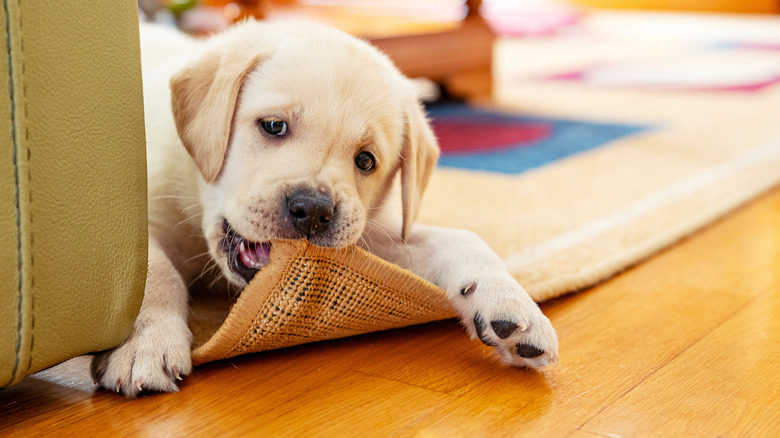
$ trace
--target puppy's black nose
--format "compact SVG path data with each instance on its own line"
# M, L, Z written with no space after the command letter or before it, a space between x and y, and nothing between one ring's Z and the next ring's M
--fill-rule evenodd
M304 236L309 238L326 230L333 218L334 212L334 203L330 196L311 190L302 189L292 192L287 199L287 207L292 223Z

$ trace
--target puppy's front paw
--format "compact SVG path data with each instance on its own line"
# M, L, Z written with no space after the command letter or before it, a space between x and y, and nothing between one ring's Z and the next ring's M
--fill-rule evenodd
M487 345L493 347L504 363L516 366L541 367L558 362L558 339L551 323L517 282L485 282L469 281L461 290L458 306L461 311L462 321L473 338L477 338Z
M192 371L190 352L193 336L185 323L174 317L159 319L154 321L138 322L128 338L121 346L95 356L91 365L93 379L103 387L123 394L129 398L134 398L140 391L173 392L179 391L175 382Z

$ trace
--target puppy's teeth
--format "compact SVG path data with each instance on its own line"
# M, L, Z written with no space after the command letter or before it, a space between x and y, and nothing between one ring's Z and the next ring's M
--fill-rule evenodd
M518 324L522 333L528 330L528 324L526 323L520 323Z
M246 252L246 245L245 241L242 240L240 243L239 247L239 251L243 253L244 252Z

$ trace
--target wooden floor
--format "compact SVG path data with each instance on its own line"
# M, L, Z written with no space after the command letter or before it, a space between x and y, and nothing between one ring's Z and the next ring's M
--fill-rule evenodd
M559 366L539 371L505 368L497 365L484 345L468 340L456 322L450 321L254 355L201 367L182 383L179 394L149 395L132 401L96 388L89 379L83 357L34 376L0 393L0 435L13 437L51 435L213 436L232 435L271 436L469 436L592 437L596 436L737 437L779 436L780 430L780 192L779 188L683 242L598 287L546 303L543 307L561 336Z

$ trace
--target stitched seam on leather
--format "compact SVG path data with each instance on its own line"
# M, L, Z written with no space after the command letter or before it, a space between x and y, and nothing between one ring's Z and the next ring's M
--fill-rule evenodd
M15 97L13 83L13 69L14 71L11 45L10 14L7 0L3 0L3 5L6 18L5 22L6 30L6 45L8 60L7 71L8 69L8 81L10 108L12 149L12 161L14 172L14 201L16 209L17 247L17 333L15 345L15 355L13 368L11 373L10 380L2 386L6 386L15 380L19 364L19 355L21 347L22 315L22 284L23 280L22 271L22 253L21 218L19 194L19 174L17 137L15 122L16 117L15 110Z
M32 364L33 352L35 337L35 289L34 262L35 258L34 245L33 203L32 188L32 164L30 144L30 136L29 127L26 122L24 126L26 157L27 166L26 170L27 178L27 199L29 238L29 264L30 292L29 296L30 302L30 341L28 362L25 371L26 375ZM17 0L18 11L20 60L21 73L20 78L22 97L21 102L24 108L23 115L25 123L28 119L28 109L26 94L27 94L25 77L26 73L26 69L24 53L24 36L21 0Z

